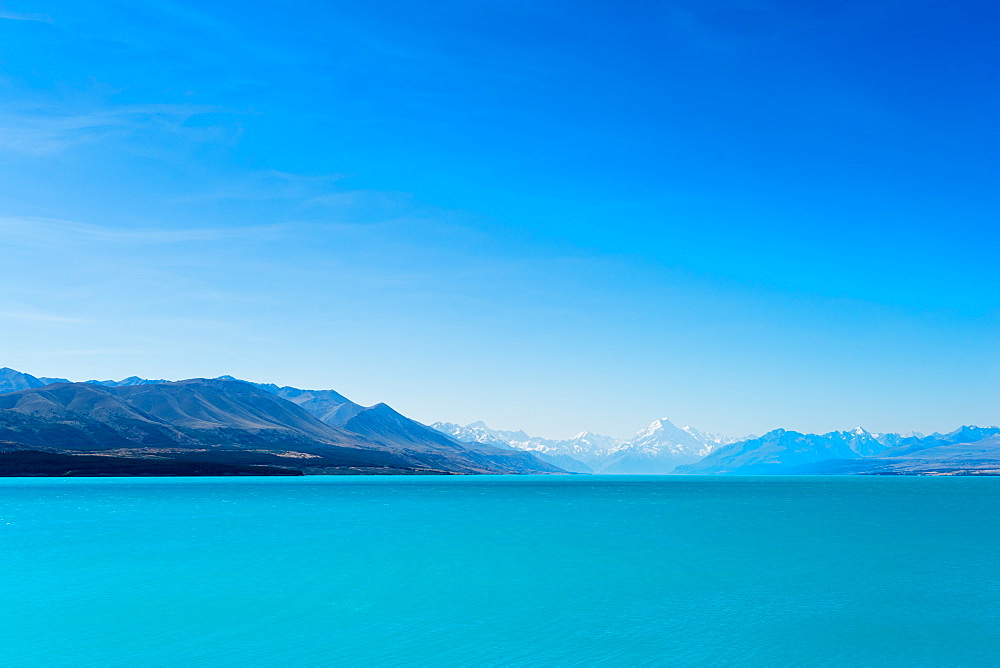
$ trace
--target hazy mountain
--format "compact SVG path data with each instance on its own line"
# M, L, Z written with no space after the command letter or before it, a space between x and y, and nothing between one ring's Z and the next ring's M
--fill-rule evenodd
M174 382L146 382L137 378L108 383L63 383L38 387L40 380L7 373L9 382L34 386L0 395L0 446L4 449L38 449L53 452L88 452L111 451L126 456L198 457L238 464L281 464L301 469L386 468L402 471L433 471L467 473L559 473L560 469L524 453L483 446L469 448L384 406L363 409L330 390L314 393L286 388L265 388L241 381L226 379L197 379ZM353 430L325 423L306 408L324 409L327 419L338 419L352 411ZM279 396L282 391L304 400L299 404ZM341 408L339 415L331 418L335 401Z
M491 429L484 423L480 421L468 424L464 427L454 423L439 422L431 423L430 427L462 442L488 444L503 448L511 448L511 441L525 442L530 438L525 432L507 432Z
M564 472L560 468L540 460L526 452L500 448L487 444L459 442L436 430L406 417L384 404L378 404L362 411L345 423L344 429L377 442L390 443L407 451L419 453L423 461L436 462L440 458L450 461L460 461L469 467L495 470L499 472L519 472L523 469L533 468L537 472L555 473Z
M969 434L959 436L957 442L945 443L900 455L887 451L879 457L887 466L900 472L912 472L918 470L940 469L963 470L989 470L995 473L1000 471L1000 428L980 429L978 436L985 432L992 432L988 436L971 441L962 440Z
M553 454L572 455L576 454L587 455L600 451L619 443L616 439L584 431L569 439L556 440L530 436L523 431L508 431L491 429L481 421L463 427L453 423L436 422L430 426L464 442L488 443L502 447Z
M85 381L86 383L100 385L110 387L116 387L142 385L159 384L172 382L164 379L153 380L141 378L137 376L132 376L118 381L110 380L91 380Z
M587 458L589 460L607 453L620 446L622 442L618 439L588 431L583 431L568 439L557 442L548 449L553 453L566 454Z
M879 468L906 467L905 461L920 459L928 462L948 452L939 448L982 441L1000 433L1000 428L963 427L948 434L917 435L875 434L860 428L849 431L837 431L819 435L802 433L780 429L769 432L761 437L735 442L722 447L695 463L679 467L676 472L694 474L738 473L743 474L799 473L863 473Z
M574 473L580 473L591 474L595 473L593 469L585 463L567 454L549 453L538 451L533 451L532 455L541 460L552 464L563 470Z
M0 370L0 393L11 392L26 389L38 388L56 382L68 382L64 379L42 378L38 378L29 374L23 373L7 367L5 367Z
M71 382L64 378L62 378L37 377L44 385L50 385L48 384Z
M335 426L340 426L362 411L364 407L349 400L333 390L304 390L287 386L281 387L271 384L253 384L302 407L326 423Z
M784 474L839 475L857 474L868 475L1000 475L1000 432L971 442L948 443L917 449L907 448L908 453L891 455L891 450L884 451L880 456L851 459L834 459L780 469L776 472Z
M587 472L633 474L659 474L672 472L676 466L697 461L727 440L722 437L703 434L689 427L679 428L667 419L659 419L627 441L585 431L569 439L555 440L532 437L522 431L504 431L491 429L481 421L463 427L452 423L433 423L433 427L462 441L488 443L544 454L557 463L556 457L568 457L583 464L587 469L566 469Z
M608 450L601 464L600 471L604 473L630 473L663 474L673 472L677 466L698 461L719 445L707 436L690 427L679 428L667 419L661 419L654 422L644 430L635 435L632 439Z
M946 434L935 433L928 436L917 434L910 436L898 436L889 443L889 448L879 455L883 457L900 457L913 453L943 446L972 443L986 439L998 433L998 427L963 426ZM896 435L887 435L891 437Z
M872 434L862 429L850 431L838 431L820 435L777 429L756 438L742 440L720 447L699 461L678 467L677 473L730 473L738 470L747 473L779 466L799 465L829 459L849 459L873 455L886 449L887 445Z
M557 441L530 436L523 431L508 431L491 429L484 423L480 421L468 424L464 427L453 423L437 422L429 425L433 428L447 434L460 441L470 443L475 442L522 450L547 451L559 448L561 441Z
M472 443L485 444L506 449L529 451L536 457L569 472L578 473L593 473L592 468L585 463L567 454L556 451L556 442L543 439L533 439L523 431L511 432L492 430L482 422L476 422L463 427L453 423L435 422L430 427L464 443ZM516 447L511 443L517 443Z

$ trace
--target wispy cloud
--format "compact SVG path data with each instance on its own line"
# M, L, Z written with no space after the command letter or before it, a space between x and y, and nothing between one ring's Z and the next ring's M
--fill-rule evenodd
M16 109L0 110L0 151L4 150L37 155L53 154L75 146L140 131L161 130L178 132L186 120L202 114L232 112L220 107L205 105L148 104L82 111L52 112L47 109Z
M6 244L18 244L50 248L89 242L96 243L113 243L139 245L149 245L220 241L243 238L252 238L278 237L294 226L289 224L281 224L235 227L177 228L130 228L105 226L75 221L40 218L0 217L0 234Z
M86 319L36 311L32 310L20 311L0 310L0 322L7 320L13 320L27 323L48 324L87 324L93 321Z
M26 21L52 23L52 18L44 14L32 13L29 14L13 12L4 9L0 9L0 20Z

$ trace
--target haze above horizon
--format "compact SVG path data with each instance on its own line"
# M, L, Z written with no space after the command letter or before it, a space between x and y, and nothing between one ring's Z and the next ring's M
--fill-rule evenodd
M6 286L0 296L0 364L41 376L87 378L232 376L282 385L335 390L366 406L382 401L420 421L474 422L555 438L586 430L616 436L629 435L658 417L736 436L780 427L815 433L861 426L876 432L949 431L960 425L1000 423L1000 284L996 270L998 229L995 34L1000 8L988 2L882 2L824 6L787 2L345 2L335 3L131 2L5 2L0 8L0 250Z

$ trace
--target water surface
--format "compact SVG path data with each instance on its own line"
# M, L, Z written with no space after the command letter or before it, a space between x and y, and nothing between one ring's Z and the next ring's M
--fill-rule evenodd
M995 663L1000 639L1000 478L742 477L364 477L128 479L0 479L0 646L5 665L532 665L750 664L978 665Z

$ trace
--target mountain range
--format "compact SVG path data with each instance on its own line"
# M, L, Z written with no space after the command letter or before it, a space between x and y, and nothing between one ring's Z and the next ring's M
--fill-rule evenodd
M39 378L6 368L0 370L0 450L113 456L117 458L178 460L232 465L280 467L310 473L565 473L561 469L526 452L479 444L464 444L398 413L385 403L365 408L332 391L312 391L245 382L229 377L175 381L148 381L137 378L114 381L69 382L64 379Z
M814 434L778 429L762 435L736 439L702 433L690 427L680 428L662 418L629 439L621 440L586 432L565 440L552 440L530 436L522 431L493 430L480 421L462 427L451 423L435 423L430 425L464 442L477 442L530 451L558 462L565 470L600 473L653 474L663 473L715 475L722 474L761 475L777 474L960 475L1000 474L1000 428L967 426L945 434L919 434L873 433L863 429Z
M909 474L975 474L1000 469L1000 449L997 442L1000 428L965 426L951 432L926 435L918 434L872 433L860 428L849 431L836 431L823 434L807 434L781 429L771 431L762 436L732 443L718 449L698 462L678 467L677 472L689 474L822 474L826 473Z
M625 474L870 474L889 475L1000 474L1000 428L967 426L948 433L920 434L873 433L860 428L812 435L778 428L761 436L734 439L674 425L669 419L658 419L629 439L618 439L585 431L565 440L538 438L521 431L493 430L480 421L465 426L441 422L426 426L381 403L365 408L333 390L312 390L243 381L229 376L172 381L131 377L120 380L72 382L62 378L37 377L7 368L0 369L0 476L60 470L67 475L104 468L130 474L210 474L381 473L385 474L580 473Z
M654 422L631 438L624 440L584 431L569 439L553 440L530 436L522 431L504 431L491 429L481 421L463 427L457 424L437 422L430 425L462 442L488 444L533 452L569 471L608 474L664 474L673 472L678 466L698 461L716 449L733 440L720 436L702 433L690 427L678 427L665 417Z

